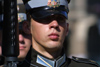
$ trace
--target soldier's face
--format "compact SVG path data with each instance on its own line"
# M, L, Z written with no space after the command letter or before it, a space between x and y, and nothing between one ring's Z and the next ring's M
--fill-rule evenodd
M52 15L54 16L50 16L40 20L37 20L31 19L31 26L30 26L32 37L32 45L34 49L38 50L39 47L39 50L46 48L44 49L48 50L52 50L50 51L61 49L63 47L63 43L66 35L67 35L68 31L68 23L66 23L66 18L61 15Z
M31 44L31 35L24 33L24 31L23 30L19 30L19 49L20 53L19 51L19 57L18 55L19 60L24 60L24 59L26 56L30 48Z

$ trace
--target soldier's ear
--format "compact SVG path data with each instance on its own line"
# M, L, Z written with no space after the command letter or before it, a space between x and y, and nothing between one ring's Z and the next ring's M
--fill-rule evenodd
M69 27L69 23L66 23L67 27L66 32L66 37L68 35Z
M23 31L27 34L31 34L30 31L30 25L28 21L23 21L23 22L22 26L23 24L22 28L23 26Z

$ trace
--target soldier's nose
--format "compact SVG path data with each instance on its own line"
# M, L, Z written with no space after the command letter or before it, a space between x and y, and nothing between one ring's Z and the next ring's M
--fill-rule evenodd
M51 20L50 27L51 28L58 28L59 26L58 22L56 21L58 20L53 20L52 22Z
M20 42L24 40L24 38L22 34L19 34L19 40Z

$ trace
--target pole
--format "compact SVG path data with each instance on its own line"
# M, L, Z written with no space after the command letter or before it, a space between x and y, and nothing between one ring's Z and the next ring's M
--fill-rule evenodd
M17 67L17 61L18 61L17 57L19 54L19 48L18 33L18 27L17 12L17 0L4 0L4 16L3 27L3 31L2 46L2 53L5 58L5 63L4 67Z

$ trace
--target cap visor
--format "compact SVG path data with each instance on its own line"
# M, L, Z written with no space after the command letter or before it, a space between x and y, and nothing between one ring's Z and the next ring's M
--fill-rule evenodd
M48 16L55 15L62 15L66 18L68 19L68 16L66 11L64 11L58 10L60 11L56 10L39 10L41 11L32 12L31 15L33 19L42 19Z

